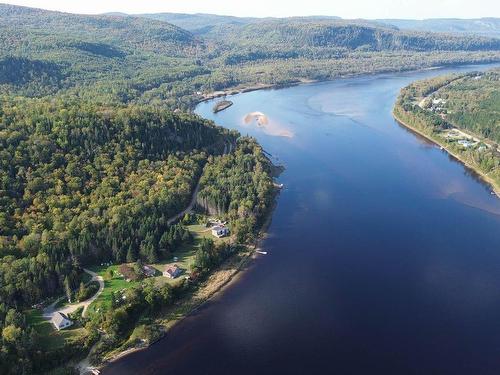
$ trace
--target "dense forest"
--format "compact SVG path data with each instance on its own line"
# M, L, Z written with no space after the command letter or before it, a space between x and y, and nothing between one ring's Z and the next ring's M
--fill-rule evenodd
M451 33L467 35L478 35L496 37L500 36L500 18L489 17L474 19L440 18L418 20L406 19L380 19L363 22L367 25L371 25L377 27L383 26L395 29L429 32ZM210 14L190 14L168 13L154 13L152 14L140 14L136 16L145 17L168 22L197 34L201 35L209 32L214 28L226 25L244 25L261 22L263 19L248 17L243 17L225 16ZM298 18L312 22L323 21L341 20L341 18L333 16L306 16L304 17L291 17L292 20ZM271 17L265 20L273 20Z
M395 116L403 123L417 130L445 147L470 166L478 171L500 191L500 151L499 147L500 139L500 71L496 69L485 73L473 72L467 74L442 76L427 80L415 82L402 90L394 109ZM452 129L459 129L465 133L456 133Z
M214 91L260 84L283 85L311 79L324 80L344 75L406 70L448 64L500 61L499 39L402 31L394 27L365 21L347 21L329 17L310 17L285 20L273 19L239 19L226 17L146 15L76 15L0 4L0 374L27 374L44 372L91 351L94 360L111 350L133 343L137 322L150 321L197 284L159 285L143 277L143 264L162 262L183 246L192 246L193 237L184 224L190 221L189 215L179 223L169 221L189 204L199 182L197 202L201 212L212 212L231 225L231 234L238 245L251 243L272 207L276 190L273 183L273 166L255 141L189 114L195 104ZM53 351L46 348L34 327L32 311L60 297L87 298L97 286L87 281L83 267L126 263L138 282L112 295L86 318L74 314L78 334ZM195 249L192 282L207 276L209 272L239 249L234 244L202 239ZM185 29L167 22L171 19L184 20ZM487 136L499 136L492 123ZM494 107L499 97L490 96Z
M8 357L23 357L23 351L31 347L24 342L33 340L24 326L25 319L18 316L21 311L54 295L63 294L65 288L76 289L80 283L81 267L105 261L132 262L139 259L153 263L169 254L175 234L167 223L168 219L187 206L196 183L209 156L221 154L234 143L237 135L189 114L176 115L164 110L138 106L102 107L89 103L3 97L0 102L0 159L1 167L0 206L0 325L3 329L2 365L9 363Z
M238 241L244 243L252 237L266 214L271 209L270 205L273 200L274 193L273 178L273 167L259 145L251 139L243 138L238 141L238 145L234 153L210 158L200 182L200 191L198 197L199 204L207 210L227 217L231 222L238 236Z
M415 69L438 65L497 61L500 57L500 40L492 38L401 31L394 27L370 21L339 20L333 17L312 17L285 19L250 19L219 16L152 15L130 16L119 14L92 16L68 14L0 4L0 88L17 94L38 97L55 93L110 104L134 103L139 104L152 104L172 109L187 110L206 93L225 89L258 84L282 85L313 79L322 80L350 74L371 73ZM191 27L192 32L173 25L165 20Z

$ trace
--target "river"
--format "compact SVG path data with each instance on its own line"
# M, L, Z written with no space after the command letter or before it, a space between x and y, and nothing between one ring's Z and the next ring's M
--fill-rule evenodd
M287 168L278 181L284 184L263 249L269 253L259 257L237 282L172 329L166 337L148 349L122 358L104 369L104 374L385 374L498 374L500 370L500 199L490 194L490 188L445 152L397 124L390 114L400 88L415 80L455 71L476 70L484 67L455 67L444 69L351 78L274 90L256 91L231 97L234 106L216 114L212 113L213 101L199 104L197 113L222 125L256 137L273 159ZM243 120L249 112L261 112L269 118L265 127Z

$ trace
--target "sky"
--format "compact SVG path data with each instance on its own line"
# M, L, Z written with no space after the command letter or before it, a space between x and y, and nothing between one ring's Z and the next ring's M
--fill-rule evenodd
M323 15L339 16L343 18L365 18L369 19L382 18L401 18L412 19L435 18L465 18L500 17L500 1L496 0L329 0L281 0L277 1L269 0L126 0L22 0L16 1L0 0L5 3L76 13L94 14L108 12L142 13L163 12L194 13L208 13L239 16L266 17L283 17L290 16Z

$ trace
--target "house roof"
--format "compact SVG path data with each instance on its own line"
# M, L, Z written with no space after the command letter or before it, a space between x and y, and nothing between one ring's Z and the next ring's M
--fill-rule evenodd
M169 273L171 275L175 274L175 273L179 272L180 268L176 265L170 265L166 267L164 272Z
M70 320L65 314L60 312L55 312L52 318L52 322L57 326L59 327L66 319L66 321L70 321Z
M215 231L223 230L227 230L227 227L226 227L222 225L219 225L212 227L212 230L217 230Z
M119 268L119 272L123 275L125 279L134 280L136 280L138 277L133 268L130 266L126 264L122 264Z

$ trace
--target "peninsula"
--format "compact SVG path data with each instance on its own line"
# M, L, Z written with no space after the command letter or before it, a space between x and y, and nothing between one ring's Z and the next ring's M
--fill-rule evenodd
M216 113L217 113L226 109L233 105L233 102L228 100L223 100L216 103L213 108L213 112Z

